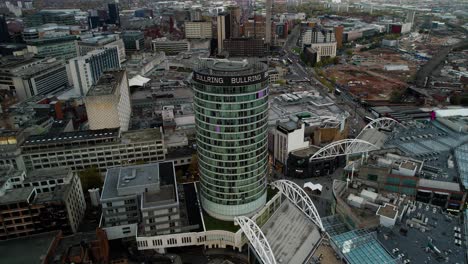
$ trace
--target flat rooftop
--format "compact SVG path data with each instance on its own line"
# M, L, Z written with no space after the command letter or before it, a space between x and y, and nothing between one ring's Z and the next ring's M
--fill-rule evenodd
M102 36L97 36L83 39L77 43L79 43L79 45L90 45L95 46L104 45L114 41L118 39L117 38L116 35L100 35Z
M455 156L458 168L462 168L467 165L467 160L459 159L457 148L464 142L468 141L468 133L456 132L435 119L434 121L415 121L405 123L406 128L399 127L393 130L385 142L383 148L396 148L405 153L405 155L418 160L424 161L423 172L427 167L439 170L439 173L427 173L426 178L433 180L452 182L457 182L459 177L456 167L452 166L448 166L448 159L453 161L452 152L455 151Z
M202 59L194 69L195 72L212 76L222 76L220 77L229 76L235 76L250 75L260 73L267 71L267 65L263 63L256 61L250 60L237 60L215 59Z
M132 166L111 168L107 170L105 181L101 195L101 199L110 199L143 193L145 186L156 186L163 190L162 194L166 200L169 194L171 197L175 197L175 192L169 192L165 192L164 186L170 185L175 189L175 177L173 167L173 162L152 163L151 164L137 165ZM154 202L156 197L152 196L148 196L149 202Z
M87 93L87 96L98 96L114 94L116 89L123 80L123 78L125 74L125 70L108 70L110 71L105 71L101 76L95 85L92 85Z
M388 204L383 205L385 206L380 206L376 214L378 215L382 215L392 219L394 219L398 212L398 208L395 206Z
M318 247L321 240L321 235L317 226L308 218L293 204L286 200L282 204L270 218L261 228L267 239L278 263L293 263L297 264L306 263L312 256L313 251Z
M399 254L404 254L403 259L408 259L413 263L465 263L465 257L466 249L463 243L459 246L455 244L456 234L455 229L461 228L458 236L462 238L463 224L460 217L452 216L446 213L439 207L419 202L414 202L402 219L401 223L397 224L391 229L385 228L381 228L377 235L378 239L385 247L389 252L393 252L395 248L399 251L393 254L396 258ZM416 219L420 224L413 224L413 227L407 224L407 220ZM431 249L427 251L425 250L430 247L436 248L441 252L439 253ZM406 232L401 232L401 230L406 230Z
M46 256L47 252L53 241L58 232L51 232L37 235L29 236L25 238L20 238L3 241L0 241L0 247L1 257L2 263L14 264L37 263L42 263L42 258Z
M52 168L48 169L44 169L32 170L28 172L27 171L26 177L24 181L24 183L45 180L49 180L67 178L69 175L71 170L68 168Z
M18 202L27 202L28 199L31 195L35 188L35 187L30 186L32 187L27 187L16 189L7 190L3 196L0 196L0 204L8 204Z
M119 131L118 127L113 129L89 130L77 131L69 132L65 132L57 134L47 134L31 136L27 138L23 145L24 146L28 146L48 144L56 144L74 142L85 141L95 139L118 138Z

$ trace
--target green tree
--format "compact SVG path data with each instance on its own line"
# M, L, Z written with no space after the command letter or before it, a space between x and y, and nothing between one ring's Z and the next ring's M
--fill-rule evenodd
M393 90L390 95L390 97L389 101L393 103L397 103L402 102L404 93L404 91L397 90Z
M88 189L97 188L102 188L103 182L101 175L97 167L93 166L84 170L78 172L78 173L82 186L84 192L87 192Z

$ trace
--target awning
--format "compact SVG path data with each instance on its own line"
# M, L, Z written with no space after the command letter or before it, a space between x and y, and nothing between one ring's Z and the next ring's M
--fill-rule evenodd
M146 78L140 75L137 75L135 76L129 80L129 85L130 87L135 86L142 86L150 81L150 79L148 78Z
M307 182L304 184L304 188L308 188L312 190L312 191L319 190L321 193L323 186L320 184L314 184L311 182Z

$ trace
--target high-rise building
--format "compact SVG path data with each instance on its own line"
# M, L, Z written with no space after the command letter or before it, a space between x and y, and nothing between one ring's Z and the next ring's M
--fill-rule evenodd
M1 15L3 16L0 16L0 42L7 42L11 39L9 34L8 27L7 25L5 16Z
M121 35L122 39L124 43L126 53L127 52L132 52L139 51L144 49L144 44L145 40L144 33L141 31L124 31Z
M267 137L268 117L268 81L267 66L263 63L252 61L207 60L200 61L193 74L194 103L198 148L199 171L201 176L201 202L204 210L213 217L224 220L232 220L235 216L244 215L251 216L266 203L266 177L268 169Z
M267 44L271 44L271 38L272 16L272 1L274 0L266 0L266 4L265 2L266 8L266 12L265 37L265 43Z
M68 62L68 69L73 81L74 88L77 94L86 95L90 87L97 82L105 70L120 68L119 55L117 47L112 47L90 51L87 55L74 58Z
M219 54L223 52L223 43L225 39L229 39L231 36L230 15L231 14L225 13L219 13L217 17L217 34L218 50L218 54Z
M212 37L212 24L211 22L199 21L194 22L186 21L185 24L185 35L187 39L211 39Z
M231 37L236 38L241 37L241 24L242 14L241 10L239 6L230 6L232 7L228 7L228 8L230 15L231 36Z
M85 102L89 126L91 130L111 128L120 128L121 131L128 131L131 112L131 106L130 102L128 81L126 71L125 69L119 70L105 71L96 84L89 89L85 98Z
M109 5L108 3L109 15L109 23L112 24L120 25L120 19L119 12L119 8L117 3L110 3Z
M262 39L248 38L232 38L224 40L224 50L228 53L230 57L263 57L266 51L264 42Z

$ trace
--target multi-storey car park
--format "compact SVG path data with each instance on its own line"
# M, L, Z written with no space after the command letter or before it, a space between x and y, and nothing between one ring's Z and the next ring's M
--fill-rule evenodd
M251 215L266 203L266 178L268 158L267 147L268 105L268 81L267 66L262 63L246 60L242 61L212 60L208 59L200 61L193 74L194 104L197 134L198 152L201 180L201 197L203 208L209 214L219 219L230 220L239 215Z

